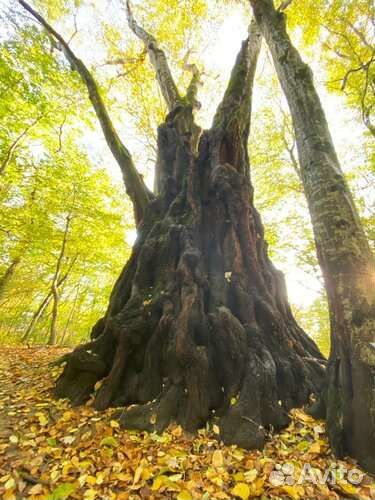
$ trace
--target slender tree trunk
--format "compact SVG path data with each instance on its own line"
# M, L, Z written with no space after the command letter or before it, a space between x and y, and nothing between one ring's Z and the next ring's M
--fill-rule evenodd
M52 297L52 293L50 289L47 294L42 301L34 313L32 318L24 335L22 338L22 342L27 342L31 336L38 322L41 318L45 310L48 306ZM59 279L58 284L58 288L60 288L68 277L77 257L75 257L72 262L65 274Z
M284 14L276 11L271 0L250 0L258 24L271 52L276 70L291 111L296 137L302 178L311 216L319 261L325 281L330 309L331 335L331 349L327 373L327 389L325 393L325 400L328 430L331 446L338 456L349 454L357 458L360 464L375 473L375 264L347 184L339 164L322 107L314 86L312 73L292 44L286 30Z
M53 303L52 314L51 318L50 335L48 341L48 345L55 345L57 341L57 324L58 308L60 299L59 290L59 278L63 261L65 254L66 247L69 230L72 218L71 211L67 216L64 230L60 253L57 259L55 271L52 282L51 287L51 292Z
M76 291L74 300L73 305L69 313L69 314L62 336L60 342L61 345L63 345L69 327L74 315L76 308L78 300L80 289L81 282L80 280L76 288Z
M38 322L42 316L45 310L48 306L52 297L52 294L50 290L47 295L45 297L40 304L38 308L34 313L25 333L22 338L23 343L27 342L33 333L36 326Z
M5 271L5 273L0 278L0 300L2 300L4 296L6 289L10 282L15 272L21 261L21 257L17 256L13 260L10 264Z
M55 345L57 342L57 319L59 302L60 300L58 288L55 282L52 285L52 292L53 302L51 320L50 332L50 336L48 342L49 345Z

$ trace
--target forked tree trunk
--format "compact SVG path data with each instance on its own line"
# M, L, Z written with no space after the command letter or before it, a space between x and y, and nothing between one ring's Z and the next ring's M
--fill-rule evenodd
M125 406L120 422L124 427L162 431L173 419L192 432L214 416L218 417L221 437L226 443L236 443L247 448L260 447L264 444L267 427L280 428L288 423L288 409L304 404L312 393L319 393L324 377L324 360L315 344L298 326L289 308L283 276L269 260L260 217L253 205L253 191L250 180L247 147L250 124L252 86L260 44L260 36L254 22L236 60L227 90L209 131L200 131L193 118L199 74L196 67L190 66L192 78L185 96L181 98L172 77L165 55L154 38L137 24L127 3L128 22L131 29L144 42L170 112L158 131L158 159L156 169L156 193L149 193L113 127L93 77L57 32L23 0L18 1L63 45L65 54L84 81L108 143L124 174L124 179L135 208L138 237L132 253L114 288L106 315L93 328L91 342L78 348L65 358L66 366L56 385L56 396L70 398L73 404L81 404L89 398L97 381L104 380L95 396L95 408L103 409L111 405Z
M191 107L181 105L173 110L158 130L157 197L148 207L131 256L114 288L106 316L93 330L92 342L73 351L56 386L56 395L70 398L75 405L89 398L96 381L105 378L95 398L96 409L104 409L110 405L125 406L136 404L122 413L121 422L124 427L162 431L173 419L189 430L197 429L214 415L220 418L219 424L222 440L249 448L263 446L266 427L279 428L288 423L288 409L304 404L312 393L319 392L324 374L323 359L315 344L300 328L293 317L288 303L283 276L269 260L260 217L253 205L247 150L249 119L243 119L242 113L249 114L250 101L244 83L251 84L255 67L248 69L244 61L249 55L249 44L246 40L239 56L225 97L218 111L212 128L198 135Z
M331 330L331 349L327 372L327 387L323 397L320 401L319 416L326 416L331 447L339 457L348 454L357 458L360 464L375 474L375 262L334 148L323 109L314 86L312 73L292 44L286 30L284 14L276 11L271 0L250 0L259 26L269 47L279 79L290 108L295 131L301 170L301 175L310 211L319 261L325 281L329 303Z

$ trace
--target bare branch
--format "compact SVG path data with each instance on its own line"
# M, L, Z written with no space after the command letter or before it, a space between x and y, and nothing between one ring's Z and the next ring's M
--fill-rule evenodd
M40 114L36 119L32 121L32 123L25 128L22 132L11 144L5 153L3 158L0 164L0 175L3 175L6 169L12 158L14 152L22 140L27 134L44 116L44 114Z
M58 138L59 146L57 150L56 149L56 153L58 153L62 151L62 142L63 128L65 124L66 120L66 115L64 115L63 119L59 127L58 132Z
M120 57L113 59L108 60L98 66L102 67L108 65L119 65L123 66L130 63L131 64L137 64L143 62L147 53L147 49L141 51L139 55L137 57L129 58L124 58Z
M336 54L339 58L344 59L348 61L351 61L351 57L343 52L338 50L334 47L329 44L329 43L325 41L325 42L322 43L322 46L326 49Z
M354 33L355 33L365 46L371 50L373 50L373 46L366 38L366 37L361 30L357 28L354 24L349 21L347 21L348 24Z
M352 68L347 71L343 79L342 78L342 83L341 90L344 90L346 86L348 79L351 74L362 70L368 73L369 69L369 68L374 61L375 63L375 55L373 55L367 62L362 64L356 68ZM374 52L375 54L375 49Z
M77 34L78 32L77 19L77 15L78 11L76 10L73 17L74 21L74 31L70 37L67 43L70 44L73 39Z
M201 73L197 65L193 63L188 63L188 59L190 54L190 49L186 54L184 60L183 68L187 71L191 72L192 76L186 92L185 98L192 106L194 108L200 109L201 103L197 100L197 96L198 88L201 84Z
M350 49L352 53L356 58L358 60L359 64L363 64L363 62L360 55L357 51L355 47L350 39L346 33L344 33L334 30L329 26L327 25L323 25L324 28L332 35L332 34L340 38L344 39L347 45Z
M286 10L286 9L292 2L292 0L284 0L280 5L277 10L277 11L281 12L285 10Z
M164 51L159 47L156 39L137 23L132 13L129 0L126 0L126 9L128 24L130 28L143 42L148 53L151 63L154 67L159 85L164 98L167 104L169 111L171 111L181 103L181 98L171 73Z
M137 171L132 160L130 153L120 139L114 127L110 118L96 82L88 69L82 61L74 53L67 43L60 34L56 32L52 26L24 0L18 0L19 4L31 14L54 38L60 45L67 59L73 68L78 72L87 88L90 100L94 108L104 134L106 141L122 172L126 190L132 200L135 214L136 225L142 220L145 209L150 199L151 194L145 185L143 179Z

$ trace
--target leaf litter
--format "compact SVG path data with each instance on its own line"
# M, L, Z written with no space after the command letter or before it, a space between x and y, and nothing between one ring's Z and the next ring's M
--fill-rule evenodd
M307 498L322 500L349 498L365 500L375 498L375 484L373 478L364 474L360 484L353 484L337 472L344 466L347 470L358 469L352 460L338 460L330 453L324 422L314 420L301 410L292 410L290 426L279 433L273 433L264 449L247 451L235 446L226 446L218 440L219 428L217 423L198 431L196 435L187 435L179 425L172 425L162 434L122 430L116 418L117 408L97 413L93 408L91 399L84 407L72 408L67 400L54 400L51 391L61 369L49 364L68 350L44 347L26 348L0 347L0 375L2 382L0 389L0 497L4 500L52 500L81 499L87 500L114 499L118 500L175 499L179 500L208 499L287 499L297 500Z

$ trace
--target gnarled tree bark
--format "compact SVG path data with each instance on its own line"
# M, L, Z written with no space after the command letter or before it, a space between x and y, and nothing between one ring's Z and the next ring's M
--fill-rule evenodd
M327 387L320 402L320 417L326 413L328 429L331 446L338 456L346 454L356 457L362 466L375 474L375 262L335 151L324 112L314 85L312 73L292 44L287 32L284 15L274 9L273 0L250 0L256 20L269 47L280 82L290 107L296 138L302 179L312 221L319 262L323 273L329 302L331 330L331 349L327 372Z
M165 66L158 80L170 110L164 122L158 129L158 158L156 168L156 193L146 206L132 253L113 290L106 315L93 328L91 342L76 349L67 357L65 369L56 384L56 396L70 398L73 404L81 404L89 398L97 381L103 381L95 396L95 408L103 409L111 405L124 406L121 422L124 427L161 431L174 419L189 431L195 430L214 416L218 419L222 440L250 448L264 445L267 427L280 428L288 423L288 409L306 403L311 393L319 393L324 377L324 360L315 344L296 323L288 303L283 275L275 269L268 257L261 219L253 204L253 190L250 179L247 146L250 124L252 86L261 40L256 25L252 23L248 37L243 43L232 72L228 86L210 129L202 131L195 123L193 113L195 96L194 83L190 85L185 98L173 101L166 86L171 84L171 72L166 80ZM139 28L131 16L132 29L139 32ZM158 47L158 57L167 60Z

